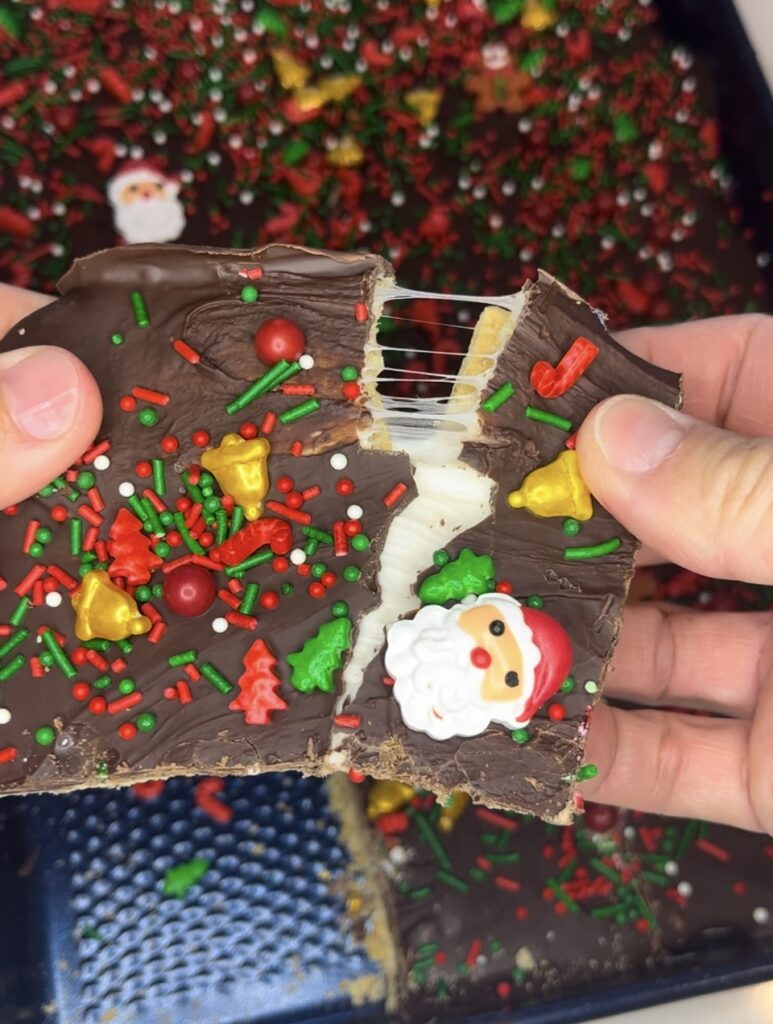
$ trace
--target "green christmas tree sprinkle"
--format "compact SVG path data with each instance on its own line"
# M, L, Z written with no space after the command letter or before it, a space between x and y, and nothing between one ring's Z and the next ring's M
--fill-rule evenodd
M464 548L455 559L451 560L437 572L425 578L419 589L419 598L426 604L443 604L449 601L460 601L471 595L480 595L493 591L495 583L495 574L493 562L489 555L477 556L470 549Z
M163 884L163 892L164 896L176 898L184 898L190 888L204 876L210 866L210 861L205 858L198 857L170 868L166 871Z
M334 686L333 675L342 665L342 656L349 648L352 626L351 620L344 615L323 624L316 635L307 639L300 651L289 654L287 660L292 669L291 680L292 685L301 692L306 693L318 689L328 693L333 691Z

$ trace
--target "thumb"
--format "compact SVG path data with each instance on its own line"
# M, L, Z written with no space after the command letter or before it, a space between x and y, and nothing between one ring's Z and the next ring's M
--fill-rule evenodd
M71 465L87 448L95 437L101 420L102 406L96 382L82 363L67 351L55 347L41 346L0 353L0 508L4 508L34 493Z
M736 435L699 421L656 402L638 396L620 395L602 402L587 416L577 437L577 451L582 475L597 500L638 538L673 562L703 575L761 583L773 581L773 440Z

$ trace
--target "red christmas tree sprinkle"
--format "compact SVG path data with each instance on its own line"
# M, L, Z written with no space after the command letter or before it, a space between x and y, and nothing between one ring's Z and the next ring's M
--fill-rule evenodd
M152 541L142 530L142 523L127 509L121 508L117 514L109 532L108 550L112 560L109 570L110 577L124 577L130 585L146 584L150 579L152 572L162 565L162 560L152 549Z
M259 639L254 642L245 655L243 661L245 671L236 682L241 693L229 705L230 710L244 712L245 723L252 725L268 725L271 720L271 712L284 710L288 705L277 693L281 681L274 671L277 661L264 640Z

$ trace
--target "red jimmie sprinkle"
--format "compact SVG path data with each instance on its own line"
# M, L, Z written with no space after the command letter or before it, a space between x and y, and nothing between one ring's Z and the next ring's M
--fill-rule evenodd
M184 671L190 680L194 682L198 681L201 677L200 673L197 667L193 664L189 664L184 667Z
M360 727L362 720L360 715L354 714L337 714L334 718L334 724L342 728L350 728L355 729Z
M310 514L302 511L289 508L287 505L271 500L266 502L266 508L288 519L303 525L311 524L312 518Z
M277 414L269 410L264 416L260 426L260 432L265 435L270 435L275 427L277 420Z
M390 676L386 675L382 677L382 683L386 686L390 687L395 685L395 679Z
M42 578L46 571L45 567L41 565L36 565L27 573L14 589L17 596L26 596L33 586L36 581Z
M577 435L578 431L575 431L570 437L566 439L565 444L565 448L572 450L576 449L576 445Z
M193 698L189 683L185 680L179 680L176 684L176 692L181 704L188 704L192 702Z
M84 538L83 544L83 548L85 551L89 551L93 550L98 540L99 532L99 525L94 525L89 527Z
M121 104L125 105L131 103L132 97L132 92L130 86L115 68L109 67L105 67L98 72L99 79L106 91L110 96Z
M232 609L238 609L241 602L229 589L222 588L218 592L218 597Z
M238 272L240 277L246 278L252 281L261 279L263 275L262 269L258 267L255 268L243 269Z
M17 748L13 746L8 746L0 749L0 764L6 764L14 761L18 756Z
M180 339L176 339L172 343L173 350L189 363L194 365L199 363L201 356L197 351L184 341Z
M95 512L99 513L103 511L105 504L101 494L97 487L92 487L87 492L87 497L91 505Z
M37 531L41 525L40 520L36 519L31 519L27 524L24 535L22 545L22 550L24 554L28 553L30 546L35 540L35 536Z
M156 512L160 513L166 511L166 506L160 497L150 488L147 488L142 491L143 496L149 500L153 506Z
M138 799L145 800L154 800L161 796L164 790L166 783L161 780L152 780L145 782L135 783L131 788Z
M106 707L109 714L117 714L130 709L138 705L142 700L142 693L136 690L133 692L120 697L108 703Z
M334 541L334 555L338 557L346 556L348 552L348 540L344 521L334 521L332 530Z
M405 483L399 482L384 496L383 500L384 506L391 508L404 496L408 489L407 485Z
M94 509L86 505L81 505L78 510L78 514L92 526L98 528L103 524L103 517L97 513Z
M356 303L354 309L355 320L362 322L367 320L369 315L367 304L363 303Z
M31 673L34 678L43 678L45 671L37 655L30 658L30 665Z
M316 394L316 388L312 385L286 383L281 385L281 390L284 395L293 396L310 396Z
M465 959L466 965L471 968L474 966L483 948L483 943L481 939L477 938L472 940Z
M161 406L166 406L170 400L169 394L145 387L138 386L133 388L131 393L136 399Z
M86 649L86 659L89 663L100 671L105 672L110 668L109 663L98 651L90 649Z
M731 858L729 851L704 838L697 838L694 845L703 852L712 857L722 862L728 862Z
M256 617L243 614L237 611L232 611L225 616L226 620L232 625L249 630L256 630L259 621Z
M509 892L519 892L521 888L521 883L517 881L501 875L494 876L494 884L499 888Z
M476 816L483 821L493 826L507 830L512 832L517 830L517 822L494 811L484 808L479 807L475 809Z
M99 456L107 453L110 449L111 445L107 439L90 448L82 457L82 461L87 464L91 464Z
M296 441L291 444L290 449L290 453L295 457L300 457L303 452L303 443L300 441Z
M167 629L167 624L162 621L158 621L153 625L151 629L147 634L147 640L151 643L158 643L162 638Z
M397 811L381 815L376 821L377 828L384 834L395 834L404 832L408 829L409 822L407 814L401 811Z

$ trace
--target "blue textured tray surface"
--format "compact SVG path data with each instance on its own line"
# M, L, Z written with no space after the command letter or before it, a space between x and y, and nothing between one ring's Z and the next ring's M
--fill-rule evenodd
M254 779L228 779L221 797L235 812L229 825L218 824L195 805L193 780L172 780L157 800L141 801L129 790L104 791L3 802L0 843L9 862L0 896L7 909L23 895L16 932L30 925L40 970L29 972L27 992L3 1000L2 1021L19 1019L25 999L36 1018L70 1024L196 1024L365 1017L345 1012L350 1005L341 985L373 970L346 917L341 881L347 860L320 781L290 775L270 775ZM196 856L211 860L211 867L183 898L163 897L165 871ZM6 933L9 948L0 963L13 966L12 938ZM20 865L27 880L13 884ZM376 1007L366 1017L381 1017Z

